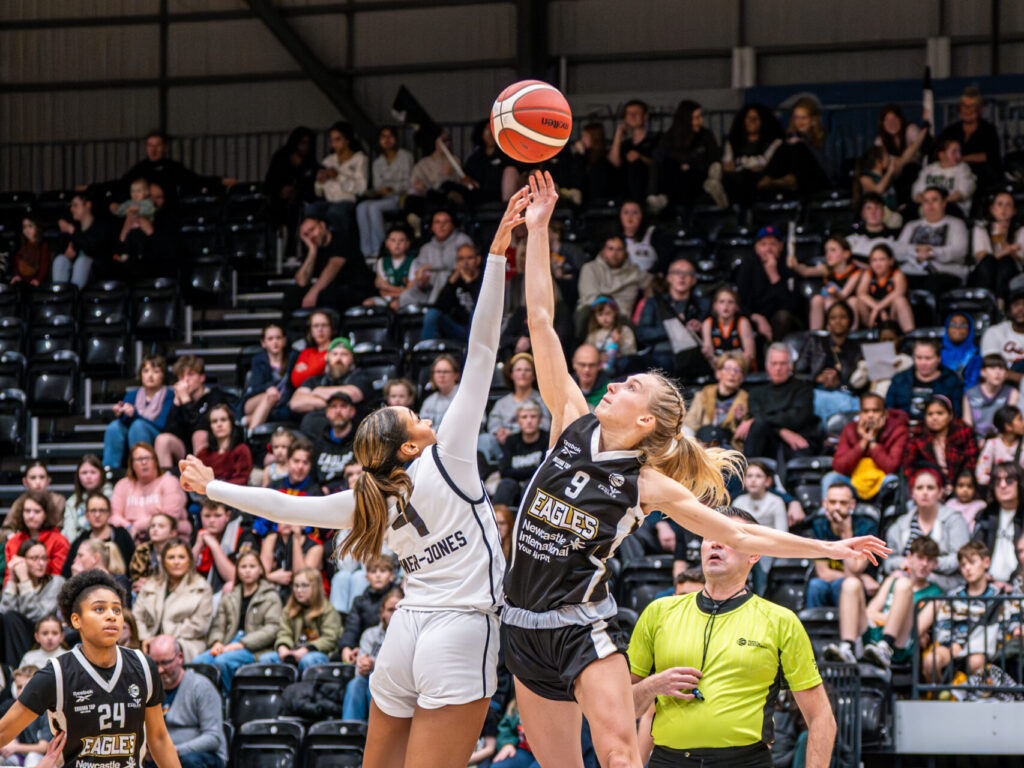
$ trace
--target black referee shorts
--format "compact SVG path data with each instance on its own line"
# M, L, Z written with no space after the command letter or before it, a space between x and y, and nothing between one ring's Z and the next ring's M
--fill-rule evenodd
M673 749L661 746L655 746L648 763L648 768L714 768L718 766L733 768L772 768L773 764L770 750L762 741L758 743L742 747L708 748L689 750Z

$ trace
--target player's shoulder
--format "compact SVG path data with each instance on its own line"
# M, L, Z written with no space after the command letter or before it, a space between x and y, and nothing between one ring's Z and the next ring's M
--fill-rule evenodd
M747 609L759 615L762 620L783 631L794 631L805 632L802 623L794 611L788 608L754 594L746 604Z
M696 609L697 592L680 595L673 595L657 598L647 605L641 614L641 620L648 621L659 621L671 614L676 615L684 614Z

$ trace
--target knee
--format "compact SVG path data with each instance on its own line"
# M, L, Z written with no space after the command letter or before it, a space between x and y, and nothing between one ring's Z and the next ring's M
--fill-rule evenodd
M863 588L860 579L856 577L847 577L842 580L841 590L841 594L854 595L858 594Z
M601 765L607 768L633 768L636 764L636 757L637 751L635 745L632 749L623 739L621 743L616 743L606 750L603 756L600 760Z

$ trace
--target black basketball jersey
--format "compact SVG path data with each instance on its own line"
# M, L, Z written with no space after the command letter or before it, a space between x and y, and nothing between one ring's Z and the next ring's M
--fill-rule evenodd
M508 568L504 581L507 603L539 613L566 605L601 601L608 595L608 572L605 564L623 540L641 524L645 516L639 505L638 478L643 461L639 451L600 451L600 423L594 415L587 413L568 426L548 453L524 492L516 518Z
M163 688L152 662L140 651L117 647L117 660L113 669L102 670L91 664L78 644L74 649L52 660L29 681L18 700L37 715L46 710L52 731L66 731L67 737L63 752L63 765L72 768L139 768L145 741L145 713L147 707L162 704Z

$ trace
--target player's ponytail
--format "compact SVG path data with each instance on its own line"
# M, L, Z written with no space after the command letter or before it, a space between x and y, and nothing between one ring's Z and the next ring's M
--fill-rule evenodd
M741 475L744 459L738 451L721 448L704 448L683 433L682 426L685 416L685 402L677 386L662 374L652 373L660 386L654 387L648 407L656 420L656 428L637 446L645 453L648 465L687 487L704 503L714 507L729 504L729 498L725 487L726 477L730 475Z
M355 512L352 530L337 549L336 557L340 559L350 554L361 563L381 553L387 523L389 498L394 498L402 509L412 489L412 483L398 456L399 449L408 438L407 428L394 408L381 408L371 414L359 425L354 442L354 455L363 467L354 484Z

